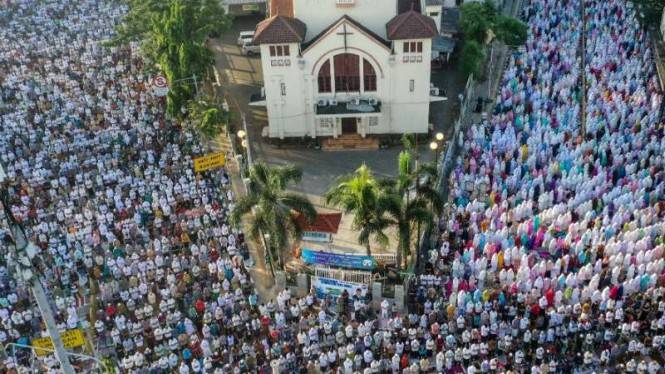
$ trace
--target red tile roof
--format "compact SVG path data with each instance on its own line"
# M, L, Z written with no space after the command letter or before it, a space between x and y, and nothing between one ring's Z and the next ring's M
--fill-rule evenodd
M278 15L294 18L294 13L293 0L270 0L269 3L270 4L269 9L269 15L274 16Z
M291 18L279 15L269 18L259 23L256 28L253 43L258 44L297 43L303 42L306 32L306 25L301 21L295 18Z
M321 232L335 234L337 233L341 219L341 213L319 213L315 219L312 223L307 222L306 218L301 214L296 218L297 224L301 227L303 231L317 232Z
M386 24L387 34L388 39L392 40L409 39L428 39L438 35L437 27L433 19L418 12L413 10L411 10L397 15Z

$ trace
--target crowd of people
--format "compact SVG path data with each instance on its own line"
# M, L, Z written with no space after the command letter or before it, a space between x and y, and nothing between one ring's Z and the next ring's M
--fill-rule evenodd
M450 202L439 224L440 238L417 282L413 309L404 313L384 299L374 313L362 293L345 294L337 301L311 293L298 299L285 289L272 300L259 300L244 262L248 255L243 233L227 222L235 198L225 169L194 173L191 159L206 152L196 133L164 116L164 99L153 94L136 44L106 47L127 8L114 1L11 0L0 7L0 161L9 179L9 208L40 251L34 264L61 329L87 329L98 351L107 352L123 373L470 373L663 372L662 353L665 349L665 129L660 121L661 96L647 37L624 0L586 0L586 65L580 67L581 0L532 0L524 4L529 36L523 52L512 55L491 117L469 128L451 180ZM14 276L12 244L0 240L0 344L11 342L26 344L47 333L28 287ZM0 370L58 373L58 364L52 355L37 359L29 353L6 355ZM75 362L80 371L90 370L89 363Z
M584 71L580 71L579 49L582 29L579 0L533 0L528 8L529 34L525 53L515 55L506 71L493 117L468 129L460 156L450 181L452 205L440 223L441 235L439 247L432 251L427 274L421 276L418 298L425 311L444 308L451 322L457 318L457 335L453 347L478 353L477 345L489 344L485 355L473 354L461 367L468 372L484 371L486 357L498 357L503 370L528 371L532 373L586 371L662 373L662 353L665 346L665 208L664 129L659 116L662 96L654 69L648 36L637 20L633 9L622 0L585 0L586 40ZM581 74L585 74L586 86L582 86ZM451 352L451 364L458 362Z

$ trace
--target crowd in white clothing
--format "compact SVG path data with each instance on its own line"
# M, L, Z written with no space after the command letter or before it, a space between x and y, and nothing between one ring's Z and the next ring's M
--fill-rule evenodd
M362 295L344 293L339 300L319 299L312 293L300 299L283 290L274 300L259 300L244 264L247 252L243 234L227 222L235 199L225 170L194 173L191 159L206 152L195 134L164 116L164 100L152 94L136 44L110 48L104 45L127 8L113 1L16 0L0 5L0 160L9 178L10 210L41 251L34 265L51 301L60 329L89 329L97 347L111 356L123 373L469 373L661 372L665 340L665 131L660 116L662 97L654 71L648 36L624 0L586 0L586 66L580 68L581 0L529 0L524 8L529 30L525 51L513 54L499 91L493 116L467 129L462 153L451 176L450 202L439 224L440 239L416 285L410 312L402 314L385 299L375 316ZM0 343L27 343L47 333L27 287L16 282L10 261L11 243L0 241ZM2 371L59 372L53 356L37 359L28 352L7 357L0 367ZM580 75L584 73L588 87L581 87Z

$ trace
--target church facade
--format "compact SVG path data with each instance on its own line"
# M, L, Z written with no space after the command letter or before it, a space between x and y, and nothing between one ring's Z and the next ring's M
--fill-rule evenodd
M253 42L260 45L266 104L269 123L268 136L272 138L303 137L337 137L347 134L358 134L363 137L374 134L426 133L429 125L431 40L438 32L434 20L420 13L420 4L399 0L271 0L270 5L270 17L258 24Z

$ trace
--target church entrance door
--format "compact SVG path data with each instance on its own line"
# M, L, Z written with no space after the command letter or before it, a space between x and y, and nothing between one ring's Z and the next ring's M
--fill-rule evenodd
M342 123L342 134L356 134L357 132L357 119L355 118L343 118L341 119Z

